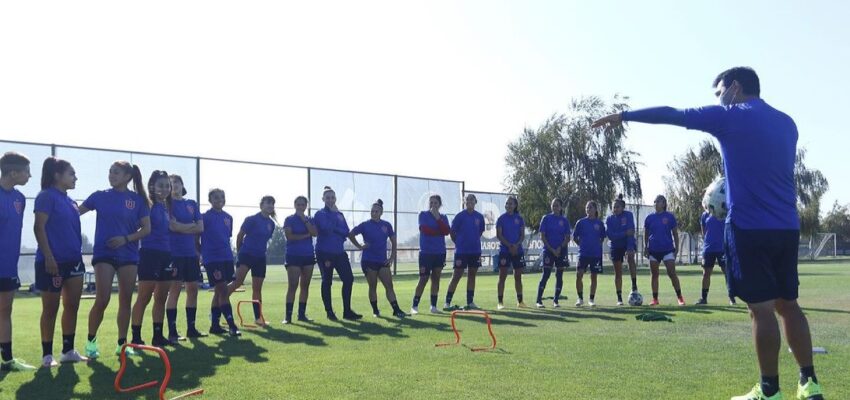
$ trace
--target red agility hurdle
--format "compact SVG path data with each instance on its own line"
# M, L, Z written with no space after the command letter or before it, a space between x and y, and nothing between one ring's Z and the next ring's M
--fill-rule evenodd
M243 317L241 313L241 305L244 303L258 304L260 313L260 320L266 325L266 321L264 315L262 311L262 303L257 300L242 300L237 302L237 313L239 321L241 327L255 328L258 326L254 324L244 324Z
M465 310L458 310L451 313L451 326L456 338L455 343L439 343L435 345L436 347L451 346L460 344L461 340L460 334L456 326L456 316L460 314L475 315L480 315L484 317L486 322L489 334L492 340L492 345L489 347L474 347L470 350L475 352L479 351L483 351L495 349L497 344L496 338L493 332L492 327L491 319L488 313L484 311L474 310L467 311Z
M164 394L171 377L171 365L168 357L165 351L157 347L142 345L138 345L127 343L122 346L120 358L120 367L114 383L114 387L118 393L126 393L143 389L155 386L160 382L152 381L131 387L127 388L122 388L120 383L127 366L125 348L130 347L141 350L155 352L159 355L165 366L165 375L159 390L159 400L165 400ZM195 395L199 395L204 393L204 389L198 389L185 393L169 400L174 400Z

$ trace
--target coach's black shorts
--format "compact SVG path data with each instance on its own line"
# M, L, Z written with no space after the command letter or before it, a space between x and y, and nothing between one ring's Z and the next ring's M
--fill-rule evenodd
M267 264L267 260L265 256L261 257L257 257L246 254L238 254L238 265L240 266L244 265L249 267L252 277L262 278L266 277Z
M81 261L65 262L58 263L58 270L59 274L55 276L47 273L45 262L35 262L36 288L41 291L54 292L61 292L62 287L65 280L83 276L85 272L85 264Z
M799 230L743 230L728 222L725 227L726 257L727 265L726 272L730 295L738 297L748 303L757 303L776 299L793 300L797 299L799 282L797 267L798 260Z

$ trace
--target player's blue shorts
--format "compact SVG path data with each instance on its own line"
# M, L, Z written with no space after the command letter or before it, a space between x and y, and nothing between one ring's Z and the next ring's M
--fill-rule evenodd
M560 255L556 257L553 253L548 250L549 249L545 250L542 256L543 258L543 268L550 268L554 266L558 268L565 268L569 266L568 253L566 248L562 248Z
M799 278L797 268L798 260L799 230L745 230L737 228L733 223L727 223L725 229L726 255L727 266L726 272L730 295L738 297L748 303L758 303L775 299L794 300L798 298Z
M584 272L588 270L593 274L598 274L603 272L602 257L579 257L579 263L578 261L577 271Z
M437 269L441 269L445 267L446 259L446 253L436 254L428 254L419 252L419 262L420 276L430 276L433 270Z
M481 254L455 254L454 263L454 269L465 269L469 268L472 269L476 269L481 267Z

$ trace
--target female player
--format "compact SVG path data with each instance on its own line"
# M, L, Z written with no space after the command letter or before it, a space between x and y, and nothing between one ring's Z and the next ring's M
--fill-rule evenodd
M500 242L499 264L498 299L497 309L504 309L503 301L505 284L509 268L513 268L517 301L517 306L521 308L527 307L523 301L522 274L525 266L524 253L522 245L525 238L525 222L519 211L518 202L515 196L510 196L506 201L505 206L506 212L497 219L497 237Z
M667 201L663 195L658 195L654 202L656 213L648 215L644 223L646 252L650 261L651 275L651 283L653 299L650 306L659 305L658 294L659 265L663 262L673 286L680 306L684 306L685 302L681 292L680 283L675 269L676 259L678 258L679 240L676 217L667 210Z
M615 285L617 297L617 306L623 306L622 293L622 271L623 263L627 257L632 284L632 294L638 292L637 281L637 275L635 255L636 248L634 215L630 212L625 210L625 202L621 193L612 205L612 214L606 220L606 230L610 245L610 256L614 266L615 276Z
M536 308L544 308L542 297L553 267L556 267L556 285L553 306L556 308L560 307L559 301L563 286L563 271L569 264L567 256L571 230L569 221L563 214L563 205L560 199L554 198L551 203L551 212L542 218L539 229L544 247L543 256L543 274L539 284L536 302Z
M354 312L351 307L351 298L354 279L349 259L344 247L344 242L348 238L349 230L343 214L339 211L336 205L336 195L332 188L325 186L323 192L323 201L326 206L315 214L314 221L318 231L316 246L316 256L322 278L322 298L328 319L337 320L332 304L331 289L333 278L333 271L336 270L342 282L342 293L344 309L343 318L347 320L359 320L363 316Z
M591 274L591 288L588 306L595 307L595 297L597 285L597 274L603 273L602 260L602 244L606 236L605 226L598 217L598 204L594 201L588 201L585 210L587 216L578 220L573 233L573 239L579 247L579 260L577 268L576 283L576 288L578 296L576 306L579 307L583 305L583 276L589 269Z
M430 313L439 313L437 306L441 274L445 265L447 248L444 238L450 234L450 228L448 218L439 211L442 205L441 196L436 194L429 197L429 209L419 213L418 220L420 233L419 272L419 280L416 287L411 310L412 315L418 314L418 306L426 284L430 279L431 284L430 299Z
M269 326L261 314L262 294L263 283L266 275L267 262L266 255L268 243L272 236L277 225L275 207L275 199L271 196L264 196L260 202L260 212L245 219L237 236L238 266L235 280L228 285L228 289L231 294L243 284L248 272L252 273L252 299L260 303L252 303L255 321L258 326Z
M485 221L483 215L474 209L478 201L474 194L467 194L465 200L466 209L457 214L452 222L450 235L455 244L455 249L454 271L447 292L444 310L449 311L457 309L451 305L452 298L465 269L468 269L466 309L479 309L474 302L475 284L477 272L481 265L481 244L480 239L485 229Z
M306 314L306 310L309 293L309 287L315 263L313 239L319 233L311 218L306 215L306 210L308 206L308 198L299 195L294 201L295 213L284 220L284 231L286 238L286 257L285 261L288 279L288 287L286 297L286 312L283 324L291 323L296 291L300 288L297 320L304 322L310 321Z

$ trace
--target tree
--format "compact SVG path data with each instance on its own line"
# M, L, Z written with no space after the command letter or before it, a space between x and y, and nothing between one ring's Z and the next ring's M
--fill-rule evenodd
M850 248L850 205L839 205L837 200L833 205L832 209L821 222L821 227L823 231L836 234L836 240L839 248Z
M694 235L701 232L699 218L703 211L702 198L706 187L718 176L722 176L723 172L722 157L713 142L705 139L699 146L698 150L688 149L682 156L676 157L667 165L672 174L664 178L669 207L677 217L680 230Z
M282 227L276 227L270 240L267 249L267 254L268 264L284 264L285 260L285 252L286 240Z
M90 240L86 234L82 234L81 237L82 248L82 252L86 254L89 254L93 252L93 245Z
M627 99L616 96L611 104L607 104L598 97L589 97L572 100L567 114L556 114L547 119L537 129L525 128L520 138L509 144L506 158L507 172L505 183L507 190L516 194L520 200L522 212L529 227L537 231L541 217L548 213L551 200L557 197L564 201L566 215L573 222L584 215L585 202L592 199L600 202L600 211L607 209L606 204L622 193L628 198L640 198L642 194L636 159L639 154L625 149L623 144L626 134L624 127L606 130L592 130L589 125L597 118L628 109Z
M820 171L815 169L809 169L805 164L805 159L807 152L805 148L800 148L797 153L795 167L795 183L797 188L798 204L798 211L800 216L801 230L801 235L811 238L818 231L820 224L820 202L822 197L827 191L829 187L828 181Z

